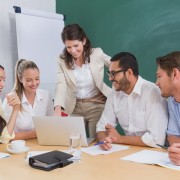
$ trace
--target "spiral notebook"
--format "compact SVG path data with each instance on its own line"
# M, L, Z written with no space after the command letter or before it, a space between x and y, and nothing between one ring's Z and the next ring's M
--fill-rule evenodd
M88 146L92 141L93 143L94 138L87 138L86 133L84 121L84 118L82 117L73 117L69 116L65 117L55 116L33 116L33 120L37 136L38 142L41 145L54 145L69 146L69 135L72 133L77 133L75 132L81 133L81 145L84 146Z

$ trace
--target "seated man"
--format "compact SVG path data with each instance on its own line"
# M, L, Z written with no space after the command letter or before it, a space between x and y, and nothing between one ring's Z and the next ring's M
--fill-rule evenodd
M161 98L160 92L158 88L154 83L147 81L143 79L139 76L138 68L138 64L135 56L127 52L122 52L112 57L108 73L109 79L113 83L114 89L106 101L105 108L99 121L96 126L97 136L98 141L104 141L105 143L101 145L105 150L109 150L112 146L111 147L111 143L127 144L132 145L157 147L156 144L164 145L165 141L166 132L168 117L167 108L167 104L166 99ZM120 135L115 128L119 122L125 133L125 137Z
M168 149L169 153L169 156L172 162L177 165L180 165L180 51L176 51L159 58L156 59L157 65L158 66L157 71L157 81L156 83L159 87L161 91L161 95L165 97L168 97L168 103L169 119L167 131L167 138L170 145Z

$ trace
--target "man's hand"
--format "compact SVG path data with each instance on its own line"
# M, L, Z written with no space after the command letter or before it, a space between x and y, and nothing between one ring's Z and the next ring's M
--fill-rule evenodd
M175 143L170 147L168 149L169 157L172 162L176 165L180 165L180 143Z
M111 143L112 144L114 140L114 138L112 137L105 137L104 142L105 140L105 143L101 145L100 145L102 149L106 150L110 150L112 147Z
M106 131L105 133L106 135L105 140L104 138L105 143L101 145L101 149L102 148L106 150L110 150L112 147L112 145L110 144L115 143L119 143L119 138L120 140L121 136L116 129L109 124L108 123L105 127Z
M121 137L121 136L116 129L109 124L108 124L105 126L106 130L106 135L110 137L114 143L121 143L119 141Z

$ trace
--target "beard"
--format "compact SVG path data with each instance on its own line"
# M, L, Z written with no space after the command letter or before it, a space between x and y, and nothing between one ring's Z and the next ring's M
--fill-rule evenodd
M117 81L115 80L111 81L114 82L118 84L118 87L115 87L115 90L118 91L122 91L126 92L129 88L130 86L130 82L126 77L125 75L121 80Z

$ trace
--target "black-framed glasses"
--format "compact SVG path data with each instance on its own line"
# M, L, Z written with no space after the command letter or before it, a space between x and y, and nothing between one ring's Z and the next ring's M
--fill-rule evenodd
M125 72L127 70L122 69L124 70L121 69L121 70L111 72L109 71L106 72L109 77L113 79L114 79L116 74L121 72Z

